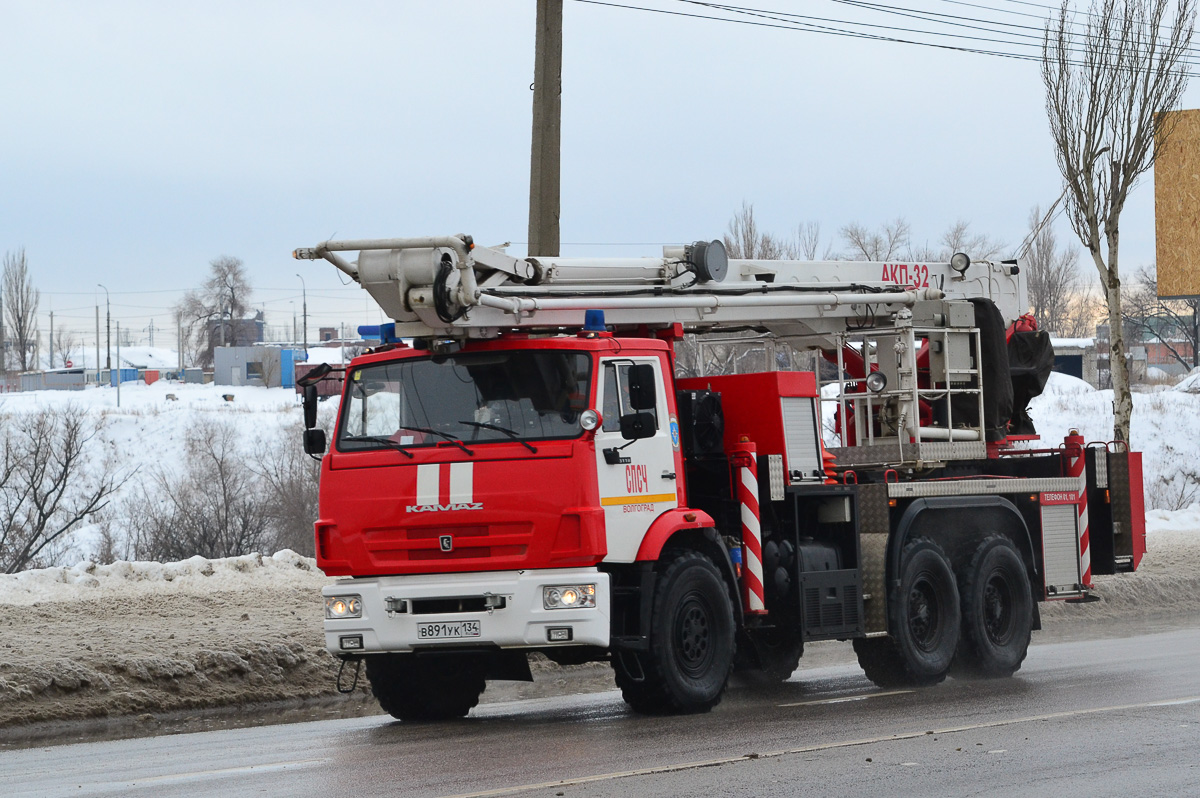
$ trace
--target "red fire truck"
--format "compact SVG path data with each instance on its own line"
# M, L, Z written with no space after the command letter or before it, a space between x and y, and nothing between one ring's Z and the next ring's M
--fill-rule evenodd
M1136 569L1145 547L1140 454L1071 434L1063 442L1039 443L1024 409L1045 384L1053 360L1048 340L1027 318L1024 279L1018 262L870 263L729 260L720 241L665 248L661 259L517 258L462 236L326 242L294 256L325 259L360 283L393 321L373 333L380 345L349 363L331 444L315 423L317 369L306 376L306 450L322 460L316 548L319 567L342 580L324 589L326 646L334 655L364 670L383 709L406 721L468 714L490 679L530 679L527 655L536 651L561 664L608 660L626 701L640 713L704 712L718 703L734 668L785 679L797 666L806 641L850 640L869 679L880 685L931 685L950 675L1008 677L1021 666L1044 600L1087 600L1094 575ZM729 373L729 352L759 363L750 373ZM807 371L779 367L783 359L814 352Z

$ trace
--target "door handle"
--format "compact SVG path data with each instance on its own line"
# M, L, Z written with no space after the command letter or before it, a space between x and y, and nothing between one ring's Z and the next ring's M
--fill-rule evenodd
M662 479L672 480L676 480L676 473L672 471L664 471L661 476Z

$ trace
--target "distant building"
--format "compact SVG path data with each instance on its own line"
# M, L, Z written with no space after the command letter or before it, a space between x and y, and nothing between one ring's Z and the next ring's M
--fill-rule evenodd
M243 347L263 342L265 330L264 313L258 310L253 316L236 319L210 319L207 325L207 362L215 364L214 350L221 347Z
M294 387L295 365L304 359L303 350L266 345L258 346L219 347L214 350L213 382L219 385L254 385L268 387Z
M334 327L320 327L318 337L319 342L329 342L339 339L339 334L338 329Z

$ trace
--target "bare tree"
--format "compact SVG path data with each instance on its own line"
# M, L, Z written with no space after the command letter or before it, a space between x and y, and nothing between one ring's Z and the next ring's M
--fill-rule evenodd
M255 448L252 467L260 479L260 493L266 505L266 510L271 522L272 546L276 550L286 548L312 557L314 551L314 524L317 519L320 465L307 456L295 442L301 438L302 427L298 421L291 429L284 430L285 440L259 439ZM331 417L323 414L321 426L329 432Z
M13 573L34 566L49 564L49 555L86 519L102 510L130 476L96 460L101 424L94 421L80 408L68 407L0 417L0 558L0 572Z
M186 433L187 461L181 475L166 469L154 471L127 508L131 539L130 548L137 557L164 561L182 559L196 555L212 558L236 556L262 550L268 543L270 518L255 474L246 461L236 428L232 423L201 420L192 425Z
M53 351L55 358L63 368L67 367L67 362L72 362L82 354L82 344L79 338L72 332L66 329L61 328L55 331ZM50 363L51 369L55 367L54 361Z
M992 238L982 233L973 233L970 229L970 222L960 219L953 223L943 235L940 241L942 248L937 259L942 262L947 262L954 253L963 252L975 260L986 260L994 258L1001 254L1005 246L1002 240Z
M1121 284L1119 265L1119 220L1131 188L1153 164L1156 135L1160 146L1168 135L1171 116L1159 113L1177 109L1188 80L1185 59L1193 35L1196 0L1176 0L1173 21L1167 22L1168 0L1100 0L1091 6L1084 33L1077 35L1069 0L1063 0L1058 16L1047 21L1043 38L1042 73L1046 91L1046 105L1057 162L1064 181L1067 214L1073 229L1091 257L1103 287L1110 328L1110 367L1114 390L1114 437L1128 442L1133 406L1122 325Z
M783 244L769 233L759 231L752 204L743 202L741 210L737 212L731 220L726 234L723 239L729 258L738 259L777 259L784 256Z
M213 347L217 345L238 345L247 343L246 325L238 323L247 313L252 292L243 262L235 257L223 255L210 262L210 274L199 289L187 291L174 310L177 318L184 331L184 339L195 352L195 362L206 367L211 366Z
M24 248L14 253L6 252L3 264L3 311L8 335L17 354L16 361L20 371L28 371L35 362L35 351L38 334L37 323L37 313L41 294L33 285Z
M807 221L798 225L795 232L794 246L796 258L810 261L816 260L819 249L821 231L819 222ZM831 251L827 248L826 255L832 255Z
M1033 314L1040 328L1058 335L1066 335L1072 300L1079 288L1078 250L1059 246L1055 232L1050 224L1043 224L1043 215L1039 207L1031 209L1029 222L1030 230L1029 245L1025 256L1028 294Z
M1133 286L1125 295L1123 312L1125 327L1142 341L1157 340L1168 354L1187 371L1200 365L1200 353L1197 349L1200 337L1200 299L1162 300L1158 298L1156 266L1152 265L1140 268Z
M901 216L892 222L881 225L878 229L874 230L858 223L850 223L841 228L840 233L847 246L847 257L852 260L879 261L887 261L903 257L902 253L908 248L911 230L908 222Z
M1107 310L1105 304L1091 285L1081 287L1069 297L1065 314L1062 319L1060 328L1056 331L1059 336L1067 338L1095 338L1097 322L1107 317Z

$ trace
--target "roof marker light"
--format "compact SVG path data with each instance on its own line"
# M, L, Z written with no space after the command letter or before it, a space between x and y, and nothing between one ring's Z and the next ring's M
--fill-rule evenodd
M585 310L584 332L605 332L606 330L604 311L597 309Z

